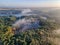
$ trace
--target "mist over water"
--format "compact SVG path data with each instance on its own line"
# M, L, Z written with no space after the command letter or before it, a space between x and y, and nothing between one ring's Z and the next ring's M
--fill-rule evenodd
M11 9L6 16L9 14L9 15L11 14L13 16L19 17L19 18L23 16L27 16L28 17L28 19L25 17L16 21L12 26L18 28L18 30L28 30L28 29L37 29L39 27L39 20L37 18L41 18L41 19L47 20L47 16L49 18L52 19L53 17L56 17L56 14L55 14L56 10L52 9L51 10L47 10L47 9L44 10L43 9L21 9L21 10L13 11L11 12ZM2 12L3 13L2 16L5 16L4 11ZM15 13L15 14L11 14L11 13ZM60 14L59 12L57 16ZM37 17L37 18L33 18L33 17ZM32 18L30 18L30 15ZM57 11L59 11L58 9ZM17 14L15 12L17 12ZM18 12L17 12L18 11ZM11 12L11 13L10 13ZM9 14L10 13L10 14Z
M20 30L20 31L30 30L30 29L38 29L40 25L39 25L39 20L38 19L40 19L40 18L44 20L47 20L47 17L45 13L40 11L40 13L38 13L39 11L38 12L36 12L37 10L32 12L30 9L24 9L24 10L23 9L21 14L20 17L22 17L22 16L28 16L18 20L12 26L18 29L18 30ZM33 15L33 14L37 14L37 15ZM31 14L31 11L33 14ZM42 13L41 15L40 13ZM29 15L30 13L31 15ZM29 13L27 14L27 13ZM36 12L36 13L35 12ZM37 13L38 13L38 14ZM38 15L39 14L39 15ZM16 15L17 16L17 15ZM19 17L19 16L18 16ZM31 17L30 17L31 16Z
M39 26L39 21L38 20L33 18L28 19L22 18L24 19L19 19L19 20L15 22L16 23L12 25L22 31L30 29L37 29Z

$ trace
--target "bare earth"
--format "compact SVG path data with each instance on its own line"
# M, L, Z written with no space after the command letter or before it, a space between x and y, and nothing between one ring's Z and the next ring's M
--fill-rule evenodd
M55 30L51 33L56 37L50 39L54 40L53 41L53 43L57 44L55 45L60 45L60 29L56 30Z

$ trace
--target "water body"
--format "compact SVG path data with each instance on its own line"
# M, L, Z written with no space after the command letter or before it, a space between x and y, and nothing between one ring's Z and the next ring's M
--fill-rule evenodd
M12 16L21 17L23 15L21 14L0 14L0 16Z

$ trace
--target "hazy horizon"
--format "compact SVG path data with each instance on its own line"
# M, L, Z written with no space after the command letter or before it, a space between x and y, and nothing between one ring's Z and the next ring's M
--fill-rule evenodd
M0 7L60 7L60 0L0 0Z

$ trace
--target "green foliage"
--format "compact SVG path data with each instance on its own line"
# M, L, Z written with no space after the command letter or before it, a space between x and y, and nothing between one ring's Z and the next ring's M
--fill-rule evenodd
M14 34L12 30L12 24L18 19L16 17L12 16L8 17L0 17L0 45L1 45L2 42L2 45L53 45L51 41L50 43L49 37L50 39L51 31L58 28L59 26L57 23L53 22L48 22L50 21L40 19L39 25L41 26L37 29L35 31L34 29L25 31L23 32L18 33L20 34Z

